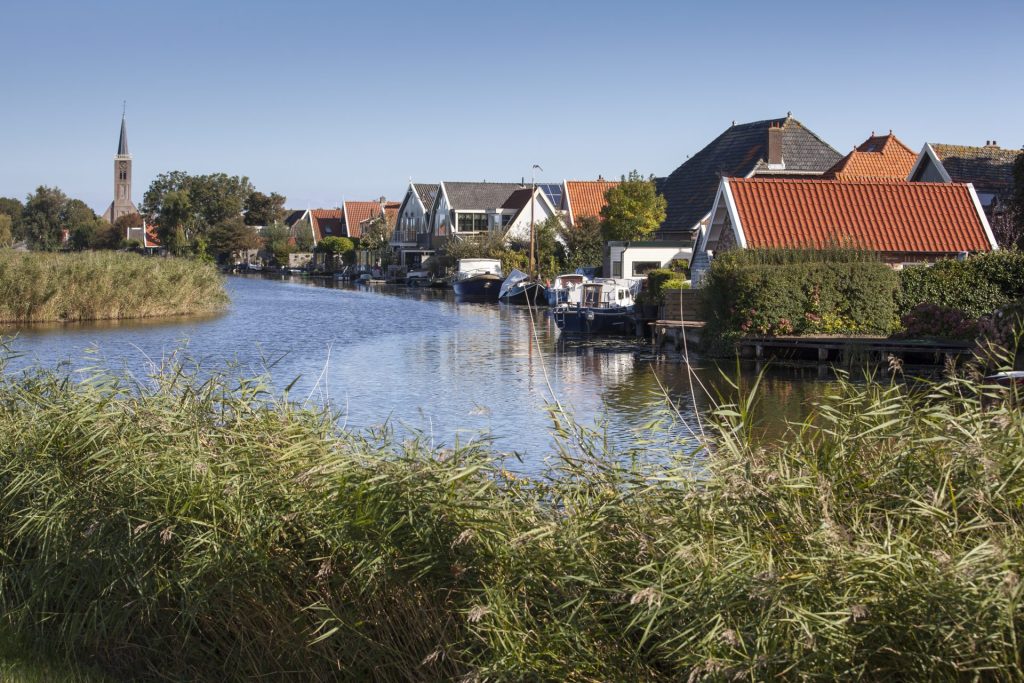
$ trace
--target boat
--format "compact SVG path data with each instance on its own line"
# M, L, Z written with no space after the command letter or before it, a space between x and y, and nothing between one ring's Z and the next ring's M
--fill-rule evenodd
M567 304L552 309L552 315L559 330L567 334L631 334L635 333L634 300L638 283L627 279L602 278L580 285L580 301L574 304Z
M525 305L535 305L545 300L545 287L541 283L531 280L529 276L515 268L502 284L499 293L499 301L510 304Z
M405 281L408 286L426 286L430 284L432 276L429 270L421 269L407 271Z
M585 274L577 273L558 275L546 290L547 303L551 307L578 302L582 284L591 281Z
M495 259L477 258L459 259L453 286L456 296L463 300L487 301L496 302L503 280L500 261Z

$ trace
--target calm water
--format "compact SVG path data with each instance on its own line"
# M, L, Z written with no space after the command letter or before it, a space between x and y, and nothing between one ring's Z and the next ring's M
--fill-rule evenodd
M686 440L699 428L696 415L710 408L699 387L693 399L685 364L653 357L648 346L627 340L566 342L541 310L532 316L526 308L455 302L450 292L389 286L366 290L296 279L230 277L227 284L232 304L226 315L200 320L43 327L19 330L12 347L26 355L16 364L69 362L74 370L102 364L144 376L157 363L187 343L188 354L208 366L235 362L254 374L269 371L278 389L295 380L291 398L331 404L352 428L362 429L390 422L397 430L420 430L440 446L487 436L503 451L521 453L526 470L535 468L553 448L548 408L555 398L587 426L599 425L621 450L648 441L650 422L668 414L662 385L673 398L680 414L655 441L666 448L672 438ZM761 412L770 430L803 414L808 401L824 389L813 370L779 368L766 378ZM697 375L715 392L730 392L717 366L695 360ZM749 384L752 368L737 375Z

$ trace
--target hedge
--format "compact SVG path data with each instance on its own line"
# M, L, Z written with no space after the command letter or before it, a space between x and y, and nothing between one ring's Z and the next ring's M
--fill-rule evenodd
M942 260L933 265L906 268L900 272L900 290L897 296L897 305L900 315L905 315L921 304L931 304L961 311L969 317L979 318L1024 296L1024 253L1016 250L1004 250L973 256L962 261L952 260Z
M893 330L898 320L895 300L899 284L895 271L868 252L845 249L824 250L736 250L719 255L713 260L706 279L704 302L707 324L704 335L710 351L732 352L732 345L741 335L826 334L887 334Z

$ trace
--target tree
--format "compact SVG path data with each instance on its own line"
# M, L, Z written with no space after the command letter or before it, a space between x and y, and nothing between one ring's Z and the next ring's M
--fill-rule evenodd
M220 258L229 257L235 253L258 248L261 243L259 236L250 226L245 225L241 216L235 216L216 225L209 233L209 242L211 250Z
M63 229L68 231L70 245L73 249L80 250L94 247L100 235L108 230L108 223L100 218L83 201L76 199L69 199L64 204L61 210L60 218Z
M22 218L24 206L21 201L15 198L0 197L0 215L7 215L11 220L11 225L12 239L16 241L24 238L21 230Z
M281 222L274 222L263 229L262 236L265 248L273 254L275 259L279 264L283 264L287 263L288 255L293 249L290 243L290 232L287 226Z
M314 237L311 225L308 219L304 219L295 224L294 228L295 244L297 251L304 252L308 252L312 251L315 245Z
M62 245L62 212L67 201L67 197L60 189L55 187L39 186L35 193L28 196L23 213L23 229L26 237L33 248L40 250L56 250Z
M331 255L344 255L354 251L355 245L351 239L344 237L335 237L325 237L318 246L318 250Z
M192 217L192 209L188 191L183 189L168 192L163 197L156 219L157 230L161 245L173 254L180 255L186 250L189 242L187 226Z
M1013 167L1013 176L1014 188L1008 206L1008 216L1016 230L1017 238L1015 242L1018 246L1024 248L1024 150L1017 155Z
M535 256L538 273L542 276L554 276L561 272L564 255L564 248L558 240L559 233L563 226L562 218L556 215L534 225L534 238ZM520 251L525 255L529 254L529 244L528 239L518 241L513 245L516 250Z
M13 224L12 218L8 214L0 213L0 249L12 247L13 241L13 232L12 228Z
M578 268L601 265L604 258L605 241L603 237L601 220L593 216L584 216L577 221L575 225L571 227L563 225L560 231L560 235L565 245L566 257L565 261L566 269L574 271Z
M186 241L191 241L200 235L205 235L218 225L232 218L241 216L247 199L254 189L248 178L241 176L229 176L223 173L193 176L181 171L174 171L158 175L144 195L142 210L150 220L159 224L168 196L172 193L186 191L189 198L189 218L179 223Z
M286 198L282 195L275 193L267 195L257 191L252 191L245 200L245 223L249 225L268 226L283 221L286 214L284 206Z
M652 234L665 219L667 203L664 197L657 193L653 178L644 179L635 169L617 185L608 189L606 193L607 204L601 209L602 230L605 241L625 241L642 239Z

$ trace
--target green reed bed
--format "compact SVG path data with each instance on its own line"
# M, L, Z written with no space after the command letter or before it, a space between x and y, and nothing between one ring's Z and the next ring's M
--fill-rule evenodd
M145 383L100 374L80 383L46 370L0 380L0 603L8 628L62 656L100 667L116 680L510 680L691 680L840 679L1020 680L1024 530L1024 415L995 388L983 411L974 383L948 380L911 395L896 384L843 382L780 442L756 445L749 437L748 404L718 411L703 475L695 479L690 455L659 465L623 464L601 449L599 435L582 433L556 414L566 439L549 473L530 479L513 476L484 444L434 451L423 441L343 433L330 415L277 400L261 382L167 367Z
M211 313L223 309L228 303L222 277L212 265L188 259L143 257L135 254L114 252L52 253L28 253L0 250L0 323L20 324L41 322L124 319Z

